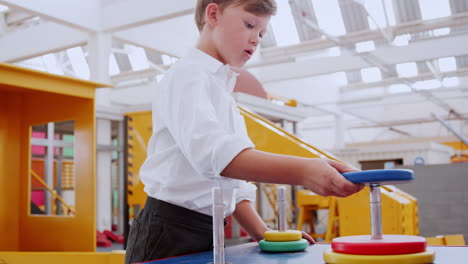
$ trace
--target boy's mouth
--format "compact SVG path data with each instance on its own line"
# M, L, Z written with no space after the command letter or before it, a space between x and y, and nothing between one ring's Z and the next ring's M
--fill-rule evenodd
M249 57L253 55L253 50L252 49L248 49L243 51L249 55Z

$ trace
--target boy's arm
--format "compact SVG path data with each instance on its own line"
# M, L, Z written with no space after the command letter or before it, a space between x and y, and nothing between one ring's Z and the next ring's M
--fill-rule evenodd
M263 235L265 231L270 230L263 221L258 214L251 204L251 202L247 200L244 200L236 204L236 208L232 215L243 229L251 236L254 240L259 241L263 239Z
M250 201L244 200L238 203L237 203L235 211L233 212L233 216L239 224L254 240L259 241L263 238L264 232L270 230L265 224L261 218L253 207ZM315 243L314 239L311 236L304 232L302 232L302 237L309 241L311 243Z
M346 180L340 173L348 172L357 170L336 161L319 158L306 158L268 153L250 148L242 151L236 156L222 172L221 175L227 177L257 182L261 182L282 184L301 185L318 194L324 196L332 196L345 197L361 190L364 186L359 184L354 184Z

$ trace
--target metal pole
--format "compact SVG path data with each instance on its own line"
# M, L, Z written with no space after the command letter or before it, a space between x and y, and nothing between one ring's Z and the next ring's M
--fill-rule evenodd
M214 264L225 264L224 247L224 213L223 200L221 188L215 186L212 191L213 205L213 258Z
M286 218L286 208L287 204L286 197L286 190L285 186L279 186L277 190L278 198L277 204L278 218L279 231L283 232L286 231L287 227Z
M370 203L371 225L371 239L382 239L382 228L381 207L381 203L380 184L370 184Z
M441 118L437 115L433 113L430 114L435 118L450 131L457 137L466 145L468 146L468 139L462 134L458 132L447 122Z

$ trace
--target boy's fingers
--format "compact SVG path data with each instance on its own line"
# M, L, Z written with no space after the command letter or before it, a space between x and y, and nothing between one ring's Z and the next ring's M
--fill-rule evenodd
M342 175L337 173L335 176L335 180L333 181L334 189L333 191L338 194L337 196L341 197L345 197L355 193L359 191L363 188L363 184L355 184L347 180Z
M302 237L307 240L310 244L315 244L315 240L307 233L303 231L302 232Z
M355 171L359 170L353 167L354 166L346 165L344 164L334 160L327 160L328 164L337 170L338 172L342 173Z

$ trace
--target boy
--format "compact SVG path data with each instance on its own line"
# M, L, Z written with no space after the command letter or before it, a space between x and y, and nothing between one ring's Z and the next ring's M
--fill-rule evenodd
M276 3L272 0L198 0L195 14L200 36L196 49L191 50L187 56L177 61L165 75L157 87L153 107L153 134L148 145L147 159L140 169L140 177L145 186L148 197L144 208L133 221L127 244L126 263L140 262L203 251L212 250L211 189L217 185L223 189L225 209L225 216L232 214L248 234L255 240L260 240L268 229L251 204L255 199L255 186L244 181L267 182L272 183L302 185L320 195L348 196L360 190L362 186L353 184L344 179L339 173L355 170L335 161L320 159L311 159L272 154L255 150L247 135L244 122L231 95L237 75L230 70L230 66L241 67L252 56L266 30L270 18L276 11ZM311 237L303 232L303 237L314 243Z

